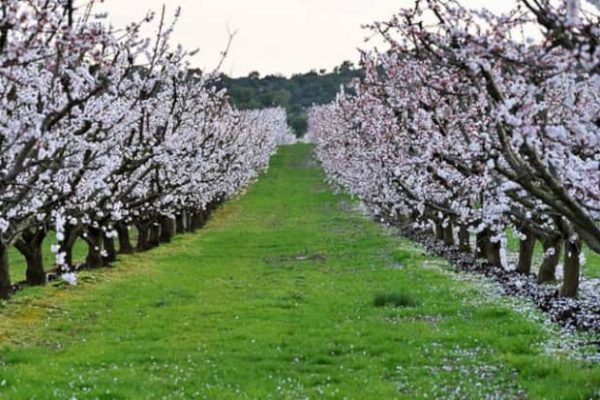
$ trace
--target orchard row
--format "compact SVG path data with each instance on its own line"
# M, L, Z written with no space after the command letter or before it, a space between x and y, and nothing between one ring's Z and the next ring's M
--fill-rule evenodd
M191 230L202 225L210 210L245 186L265 168L278 143L289 139L285 112L280 109L241 112L231 107L226 93L215 88L217 72L207 73L191 70L187 61L191 54L170 44L174 23L168 23L164 11L158 16L151 15L119 32L107 26L104 15L94 15L93 3L76 10L70 0L5 0L0 7L0 297L8 298L13 290L7 254L9 247L15 245L27 261L26 282L33 285L45 284L47 277L42 255L42 243L50 231L55 231L56 275L73 280L72 247L79 237L88 244L87 267L94 268L115 260L117 236L123 253L133 251L128 235L129 227L135 225L139 234L138 249L147 249L169 240L176 231ZM156 34L146 38L140 33L152 25Z
M519 0L513 9L501 16L485 10L473 11L452 0L417 0L414 7L402 11L389 21L371 24L370 29L387 43L389 50L364 52L361 59L365 74L332 104L312 109L309 128L318 143L318 153L330 178L350 190L386 220L409 222L422 229L433 225L437 237L500 266L507 231L515 232L521 242L517 271L530 275L535 243L542 243L545 253L537 278L542 282L555 281L555 270L564 254L564 276L560 296L576 297L580 279L581 251L585 243L592 251L600 252L600 20L596 0L582 5L578 0ZM476 248L472 250L471 235L476 234Z

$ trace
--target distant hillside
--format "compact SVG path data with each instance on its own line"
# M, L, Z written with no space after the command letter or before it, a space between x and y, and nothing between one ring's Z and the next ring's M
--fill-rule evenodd
M355 68L351 62L347 61L330 72L323 70L294 75L290 78L276 75L260 76L258 72L250 73L247 77L237 78L231 78L225 75L222 76L222 84L229 92L233 103L238 107L244 109L250 109L277 106L284 107L288 113L288 123L297 135L301 136L306 132L307 126L306 109L315 104L325 104L333 101L341 86L346 84L352 79L360 75L360 70Z

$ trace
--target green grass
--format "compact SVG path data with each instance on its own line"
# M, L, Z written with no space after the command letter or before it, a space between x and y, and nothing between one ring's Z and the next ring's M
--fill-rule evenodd
M322 182L322 172L310 157L310 146L298 145L281 149L269 172L242 197L223 206L203 231L196 235L178 237L174 242L153 251L125 258L113 269L83 273L79 287L51 287L23 291L0 312L0 399L291 399L320 398L347 399L484 398L579 399L600 398L600 365L548 355L544 348L552 333L540 323L514 311L506 302L481 289L481 280L444 270L445 261L423 255L421 248L386 234L377 224L348 209L349 198L333 195ZM415 300L411 307L374 307L374 298L380 294L404 294Z

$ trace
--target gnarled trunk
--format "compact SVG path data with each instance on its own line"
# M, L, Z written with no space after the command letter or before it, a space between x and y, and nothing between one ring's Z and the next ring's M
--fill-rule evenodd
M12 288L11 284L9 267L7 250L7 246L0 242L0 299L9 299L12 293Z
M520 240L519 257L517 268L517 272L527 275L531 273L532 260L534 252L536 241L536 237L534 233L525 229L524 234L526 235L525 239Z
M169 243L174 235L175 228L174 225L174 220L168 217L161 217L160 222L160 243Z
M86 258L86 267L90 269L95 269L103 267L104 263L102 255L102 230L98 228L88 227L86 231L84 238L88 246L88 252Z
M542 244L544 252L544 259L540 267L538 274L538 281L541 283L552 282L556 280L556 268L559 262L560 258L562 243L562 239L558 237L554 237L550 238L546 238L542 240Z
M560 291L561 297L569 297L573 298L577 296L580 277L580 265L581 239L574 240L576 241L567 240L565 243L564 268L564 273L563 282Z
M131 242L129 232L129 228L127 224L123 222L116 224L116 229L118 234L119 246L119 252L122 254L131 254L135 251Z
M26 261L26 280L27 284L34 286L44 285L46 282L46 274L44 269L42 247L43 242L47 234L45 227L36 227L25 230L20 239L16 241L15 246L19 252L23 255Z

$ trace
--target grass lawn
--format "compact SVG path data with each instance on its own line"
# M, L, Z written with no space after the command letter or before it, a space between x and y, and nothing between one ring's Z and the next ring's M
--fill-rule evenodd
M600 399L600 364L571 360L544 350L553 332L539 322L515 311L474 278L447 272L444 261L424 255L418 247L387 234L380 226L358 214L349 198L334 195L323 182L323 173L311 158L309 145L282 147L269 172L243 196L224 205L200 234L178 237L172 244L124 259L112 269L82 273L79 287L53 286L21 292L0 311L0 399L294 399L317 398L349 399L482 398L513 399Z

